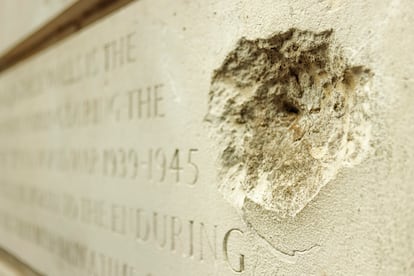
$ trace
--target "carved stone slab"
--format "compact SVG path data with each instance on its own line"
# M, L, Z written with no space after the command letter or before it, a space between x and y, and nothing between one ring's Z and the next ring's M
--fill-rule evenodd
M0 246L42 273L49 275L161 276L176 275L413 275L414 184L414 142L412 81L413 9L412 1L242 1L143 1L137 1L10 69L0 74Z

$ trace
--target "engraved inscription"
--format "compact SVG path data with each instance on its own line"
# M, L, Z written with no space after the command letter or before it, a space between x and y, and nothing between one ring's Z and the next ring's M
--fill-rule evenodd
M22 259L38 255L47 268L57 268L64 275L127 276L165 276L165 266L194 267L206 272L216 268L218 273L247 274L248 254L246 250L246 230L239 220L232 221L220 220L218 214L212 213L203 198L216 200L208 188L203 146L190 132L197 129L187 127L188 122L202 120L193 116L192 95L187 94L191 101L182 100L182 90L177 88L168 71L153 64L146 64L145 43L136 24L131 24L117 32L105 32L93 39L81 33L82 43L69 39L0 75L0 235L8 238L0 240L2 246L15 247ZM156 260L161 266L155 266L147 259Z
M122 204L83 196L79 198L73 195L58 192L15 183L10 184L4 179L0 182L2 191L1 199L11 202L19 202L29 208L37 208L67 220L74 221L119 235L128 240L141 244L146 244L178 256L203 263L208 262L224 261L233 272L245 272L245 254L236 252L240 250L237 244L244 241L244 231L238 228L224 229L218 225L210 225L196 219L185 219L179 216L167 214L138 207L127 206ZM14 232L21 237L42 247L48 246L49 242L44 239L56 239L52 236L59 234L52 232L45 227L19 219L13 217L5 211L0 210L0 226L9 231ZM96 252L84 245L73 241L65 241L65 237L60 237L60 241L69 245L55 245L50 248L45 248L53 253L56 246L63 246L68 248L68 252L64 252L59 256L70 264L80 269L89 269L86 264L95 261ZM119 260L111 260L111 262L122 262ZM135 270L130 266L131 274ZM38 235L45 237L38 240ZM88 261L88 257L93 259Z

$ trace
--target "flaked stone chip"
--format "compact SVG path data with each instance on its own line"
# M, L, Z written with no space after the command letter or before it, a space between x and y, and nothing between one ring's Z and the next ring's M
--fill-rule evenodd
M370 132L369 113L370 80L372 76L371 71L363 66L350 66L338 47L334 46L332 30L318 33L294 29L277 34L265 39L249 40L245 38L239 40L234 50L229 53L220 67L213 74L209 96L209 108L206 120L210 123L220 154L219 188L223 195L234 205L241 209L247 198L266 209L275 212L280 219L294 216L299 212L316 196L320 189L333 179L342 167L355 165L361 161L369 147Z

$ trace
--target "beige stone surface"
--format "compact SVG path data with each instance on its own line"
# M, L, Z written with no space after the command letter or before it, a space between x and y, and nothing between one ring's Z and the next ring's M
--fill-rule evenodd
M39 274L34 271L29 267L25 264L20 261L13 256L4 251L0 249L0 275L3 276L39 276Z
M141 0L128 6L3 73L0 77L0 245L46 275L153 275L412 275L414 271L414 182L414 146L413 50L413 2L408 0L366 1L191 1ZM284 218L251 197L244 197L242 206L235 205L220 189L223 149L208 121L209 99L215 74L243 36L247 40L267 39L292 28L317 33L332 29L332 45L339 46L345 65L368 68L371 75L368 98L360 103L369 107L369 114L360 119L369 123L370 133L363 157L355 166L339 166L327 183L315 183L320 189L300 211ZM366 90L343 89L340 93L362 93ZM323 151L310 148L315 158ZM261 110L267 110L266 102L260 102ZM337 161L325 164L327 170ZM275 150L283 152L275 143Z
M14 46L39 28L72 4L76 3L76 0L21 0L17 1L13 0L2 0L0 3L0 55L4 54Z

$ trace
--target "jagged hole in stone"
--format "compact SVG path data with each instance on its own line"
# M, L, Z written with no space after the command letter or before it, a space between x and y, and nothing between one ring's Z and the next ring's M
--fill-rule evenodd
M370 135L369 112L369 85L372 74L365 66L353 66L349 65L338 47L334 45L332 30L318 33L294 29L263 39L250 40L243 38L239 40L234 50L228 54L223 63L213 74L209 96L209 109L206 118L211 127L220 152L219 188L223 195L238 208L242 208L246 198L268 210L274 211L279 218L296 215L318 193L321 188L334 178L340 168L344 166L351 166L361 161L368 148Z

